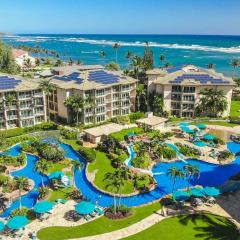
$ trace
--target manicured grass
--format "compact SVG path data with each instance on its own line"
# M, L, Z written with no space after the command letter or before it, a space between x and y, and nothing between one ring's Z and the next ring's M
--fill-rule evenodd
M107 183L108 182L104 181L105 175L106 173L115 171L115 168L112 167L110 159L106 156L106 154L102 152L96 151L96 158L95 162L89 164L88 166L88 170L90 173L96 171L94 183L97 186L101 189L111 192L111 189L107 189L106 187ZM134 191L133 183L128 181L125 181L125 183L122 189L122 193L124 194L131 193Z
M128 135L129 132L134 132L136 134L140 134L144 133L144 130L142 128L136 127L132 127L134 128L124 129L121 131L114 133L113 133L110 135L119 141L124 141L124 137Z
M232 101L231 105L231 109L230 116L233 117L239 117L240 116L240 112L237 110L240 110L240 101Z
M230 127L239 126L239 124L232 123L228 122L220 121L202 121L204 122L200 122L207 125L216 125Z
M86 237L113 231L123 228L127 227L147 217L155 212L161 208L160 203L153 203L153 204L133 209L133 215L127 218L119 220L111 220L105 217L102 217L91 222L81 225L74 227L50 227L40 230L37 235L40 240L52 240L54 235L54 240L59 240L75 238Z
M161 239L168 240L195 240L193 239L202 240L236 240L240 239L236 229L234 225L230 221L225 218L208 214L201 214L197 215L185 215L177 217L170 218L162 221L147 229L139 233L124 239L125 240L139 240L146 239L157 240Z
M52 191L49 198L48 199L48 200L53 202L57 200L58 199L65 199L66 201L67 197L66 195L68 195L66 194L72 191L73 187L68 187L70 188L65 188L59 189L55 191Z

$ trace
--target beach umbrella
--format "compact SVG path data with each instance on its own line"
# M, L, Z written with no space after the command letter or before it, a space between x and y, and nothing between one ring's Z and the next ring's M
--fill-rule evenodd
M42 202L38 202L34 207L34 212L40 214L42 214L50 211L54 207L54 203L53 202L45 201L40 201Z
M206 129L206 125L204 124L198 124L196 126L200 129L202 129L200 130Z
M16 216L12 218L8 221L7 226L9 228L13 230L18 230L24 227L28 224L29 220L24 216Z
M192 134L196 132L194 130L189 128L190 127L181 127L181 130L189 134Z
M211 134L205 134L204 136L203 134L203 139L211 141L215 139L215 136Z
M76 205L75 208L76 212L79 214L83 215L90 214L94 211L95 207L95 204L92 203L87 201L82 201Z
M55 179L61 179L61 177L65 174L62 172L53 172L48 176L50 180Z
M190 194L188 192L184 191L177 191L173 193L173 199L177 201L185 201L189 199L190 198Z
M205 195L214 197L215 196L221 195L220 194L220 190L214 187L205 187L203 190L205 194Z
M5 226L3 222L0 221L0 232L2 232L3 231Z
M202 188L191 188L190 190L190 194L196 197L201 197L205 196L204 192Z

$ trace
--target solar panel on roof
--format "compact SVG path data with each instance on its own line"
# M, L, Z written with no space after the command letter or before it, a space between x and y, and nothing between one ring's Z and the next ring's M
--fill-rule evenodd
M0 89L14 89L18 84L19 86L20 81L21 83L22 81L11 77L5 76L0 76Z

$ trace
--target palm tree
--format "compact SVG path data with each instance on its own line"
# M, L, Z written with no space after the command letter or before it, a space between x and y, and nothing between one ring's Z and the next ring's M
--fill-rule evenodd
M46 96L47 108L47 112L48 118L49 120L49 96L51 96L56 89L56 85L51 82L51 80L44 80L40 81L40 82L39 86L45 94Z
M208 63L207 66L208 69L214 69L214 64L212 63Z
M11 107L11 106L16 104L17 103L17 99L16 94L12 93L7 93L9 94L5 94L4 103L5 101L6 106Z
M130 64L131 57L133 56L133 55L131 51L127 51L126 56L125 56L128 62L128 67Z
M145 91L144 84L138 84L136 90L137 104L137 111L140 111L140 99L142 96L146 97L146 93Z
M35 166L35 170L41 173L42 179L42 188L43 190L45 186L44 185L44 179L43 181L44 175L47 175L50 169L52 164L48 161L44 159L39 159L41 160L38 160Z
M107 55L105 51L100 51L100 55L103 59L104 61L104 65L105 63L106 55Z
M167 173L167 177L168 175L173 181L172 193L174 192L176 181L179 177L179 179L183 179L185 178L185 174L184 173L181 169L177 169L179 168L173 166L173 167L170 168Z
M59 58L57 58L55 65L56 66L62 66L63 64L62 60Z
M113 49L115 49L116 61L117 65L118 63L118 49L120 48L120 44L118 43L114 43L113 45Z
M87 97L84 101L84 109L91 109L92 114L93 112L94 120L94 124L95 122L95 115L96 101L94 97L91 96Z
M19 195L20 209L22 208L22 204L21 200L22 192L24 189L28 189L29 187L29 183L27 178L25 177L16 177L15 179L17 187L19 190Z
M36 58L35 61L35 66L38 67L40 66L41 62L39 58Z
M154 114L155 113L157 113L155 114L159 116L163 115L164 101L162 96L155 96L153 100L153 104L152 105Z
M73 62L72 58L69 58L68 63L69 66L72 66L74 62Z
M82 113L82 112L84 108L84 99L79 95L74 95L76 96L71 96L67 98L64 102L64 104L72 109L75 114L76 112L77 125L79 125L79 114Z
M25 58L23 62L23 66L28 72L32 67L32 62L30 58Z
M133 57L132 66L133 66L134 74L137 79L139 78L139 75L143 67L143 60L139 55L138 57L137 55Z
M120 191L122 183L122 180L118 171L114 171L116 172L109 172L105 174L104 181L106 181L107 182L106 187L106 189L111 189L113 191L114 197L114 213L115 215L117 211L116 194Z
M220 113L224 112L227 108L228 104L224 93L223 90L214 89L210 88L211 89L206 89L200 92L201 96L199 103L196 110L199 114L206 113L211 116L216 116Z
M71 170L72 174L72 186L76 187L75 186L75 180L74 182L75 176L75 171L80 170L82 167L82 163L76 160L74 160L71 162L72 164Z
M163 63L165 61L165 57L162 53L162 55L160 55L159 59L161 60L159 61Z
M184 169L186 172L186 176L188 177L188 181L189 185L188 188L190 187L190 183L191 179L198 178L200 177L200 170L198 166L195 166L190 164L186 164L184 167Z
M234 69L233 73L233 77L235 77L236 72L236 68L240 66L240 60L236 59L233 59L230 64L233 68Z

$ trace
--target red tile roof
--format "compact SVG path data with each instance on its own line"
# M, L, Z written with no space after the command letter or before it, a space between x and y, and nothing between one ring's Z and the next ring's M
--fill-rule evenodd
M27 53L27 52L21 49L12 49L12 53L14 57L15 58L19 57Z

